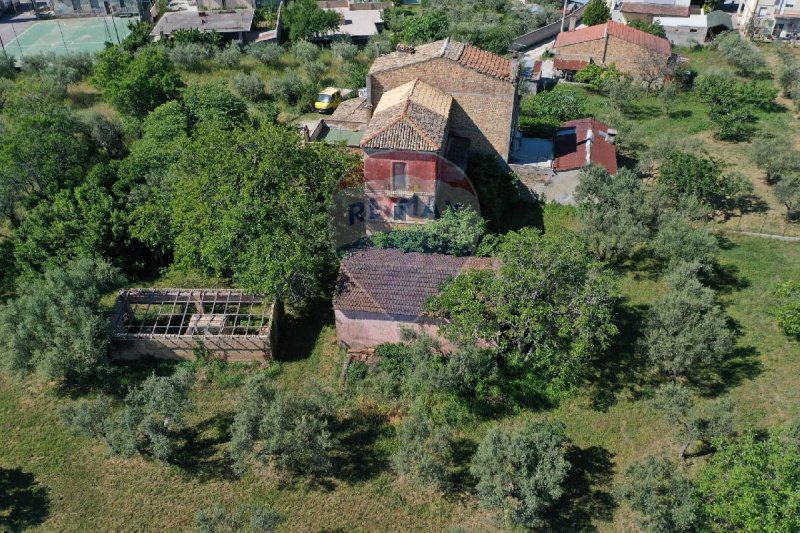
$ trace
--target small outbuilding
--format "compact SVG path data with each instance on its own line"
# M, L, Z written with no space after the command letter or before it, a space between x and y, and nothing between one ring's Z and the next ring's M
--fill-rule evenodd
M272 358L278 339L278 324L281 312L281 305L261 295L252 295L236 289L175 289L141 288L120 291L112 311L110 340L112 358L120 360L137 360L147 356L167 359L194 360L198 349L206 350L210 356L230 361L265 361Z
M165 13L158 21L150 35L155 40L171 36L176 30L197 30L201 32L216 32L222 35L225 39L243 42L245 34L251 30L255 11L251 9L233 9L222 11L182 11Z
M437 338L441 320L426 315L424 308L427 299L437 294L446 283L464 270L493 268L494 260L490 258L461 257L439 254L407 253L394 249L377 249L371 248L353 252L344 258L341 265L333 302L339 344L351 350L362 350L386 343L395 343L403 340L403 330L409 330L430 335ZM448 344L440 338L443 342L443 348L448 349Z

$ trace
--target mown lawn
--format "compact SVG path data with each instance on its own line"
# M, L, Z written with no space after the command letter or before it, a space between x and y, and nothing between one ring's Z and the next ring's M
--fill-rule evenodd
M99 441L71 436L58 420L58 410L72 399L57 396L49 385L32 379L21 384L0 373L0 473L16 481L13 503L19 511L11 520L8 505L0 502L0 529L30 525L44 531L187 530L193 526L196 512L219 502L229 506L244 502L263 501L286 516L285 531L439 531L457 525L471 531L496 530L501 526L492 515L478 508L464 484L447 494L435 494L396 481L388 466L397 416L379 404L343 402L343 445L334 476L315 486L305 482L283 483L268 473L254 473L236 480L225 457L225 444L242 369L234 369L220 376L204 373L194 395L197 405L187 436L185 456L177 467L140 459L114 459ZM459 456L467 458L489 425L530 417L550 417L564 422L574 446L569 455L576 468L569 484L569 495L549 518L557 529L574 531L595 526L601 531L635 531L635 516L613 499L613 483L629 464L650 453L678 454L677 431L648 404L653 385L631 353L636 320L662 289L655 271L635 270L620 272L620 287L626 299L619 316L624 334L609 357L597 363L593 384L571 399L550 410L524 410L503 420L474 420L459 432ZM782 280L800 280L800 244L728 235L722 255L722 274L718 286L720 298L741 332L735 357L723 364L711 381L696 390L709 400L727 393L736 401L738 428L762 428L781 424L800 412L800 345L785 338L775 324L774 289ZM280 360L266 370L282 385L298 391L310 386L338 390L343 355L337 347L330 309L316 309L312 318L288 322ZM571 231L576 227L573 209L548 205L544 213L544 230L555 233ZM165 285L190 282L173 274L156 284Z

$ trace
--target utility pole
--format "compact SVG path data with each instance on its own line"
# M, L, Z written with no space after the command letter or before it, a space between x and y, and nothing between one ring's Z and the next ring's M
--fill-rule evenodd
M560 31L559 33L564 31L564 25L567 9L567 1L569 0L564 0L564 2L562 12L562 17Z
M17 42L20 52L20 62L22 59L23 55L23 51L16 32L13 22L11 24L12 31L14 34L15 38L15 42Z

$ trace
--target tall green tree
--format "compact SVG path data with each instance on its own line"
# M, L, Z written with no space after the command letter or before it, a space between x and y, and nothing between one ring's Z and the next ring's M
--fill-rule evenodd
M777 432L766 438L762 435L749 432L736 440L724 439L717 443L718 450L698 475L699 501L703 502L703 511L708 531L773 532L796 531L800 528L800 448L794 443L789 443Z
M499 268L495 270L468 270L456 277L427 305L431 313L447 320L442 332L463 345L486 343L510 364L521 369L548 391L561 392L579 383L584 377L592 358L607 348L617 331L612 318L615 299L615 288L610 276L594 263L585 246L577 236L555 237L540 235L537 230L525 229L507 234L499 249Z
M247 127L231 130L218 121L200 123L169 175L168 186L169 223L174 233L175 255L178 264L199 268L217 275L231 276L241 285L251 290L272 295L290 303L300 303L324 294L326 283L336 271L336 259L329 215L335 183L358 166L357 158L343 148L317 143L305 145L292 130L267 124L258 129Z
M115 47L110 48L99 55L93 79L94 84L101 89L110 103L122 113L138 117L143 117L160 105L178 96L183 83L165 49L160 46L148 46L140 49L133 56Z
M582 23L589 27L607 22L611 19L611 13L607 3L605 0L590 0L584 11Z
M554 422L539 421L526 423L516 428L492 427L480 443L471 463L470 472L478 480L476 488L478 496L486 507L502 510L509 515L513 523L530 528L542 527L542 515L564 492L563 485L569 473L571 466L565 456L567 441L563 425Z
M284 11L285 21L288 27L289 37L292 42L320 37L338 28L339 24L339 16L337 12L320 8L314 0L296 0L289 3Z

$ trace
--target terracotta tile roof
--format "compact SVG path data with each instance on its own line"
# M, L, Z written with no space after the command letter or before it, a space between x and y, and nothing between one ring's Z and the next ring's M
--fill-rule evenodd
M512 71L512 62L508 59L468 44L448 39L444 39L419 46L415 48L413 53L397 51L377 58L370 69L368 74L373 74L443 57L486 75L512 83L516 79L517 73Z
M608 142L606 138L609 126L592 118L585 118L562 123L556 134L554 144L554 159L553 168L557 171L564 171L578 169L587 166L587 147L588 131L592 129L593 137L589 158L591 163L605 167L611 175L617 173L617 162L615 145Z
M687 17L690 15L691 5L682 6L674 5L664 5L641 2L623 2L620 10L624 13L631 13L683 17Z
M438 152L442 149L446 137L452 97L419 80L415 79L383 94L368 125L360 144L363 148L414 150Z
M589 62L581 60L568 59L564 59L557 57L553 59L553 68L562 71L577 71L581 70L589 64Z
M555 42L554 49L565 46L602 39L608 34L636 45L667 56L671 55L671 47L668 40L616 22L610 21L603 24L592 26L558 34Z
M354 251L342 260L333 301L334 310L355 311L394 315L419 316L423 314L424 304L429 297L436 295L447 282L465 269L491 269L495 260L490 258L460 257L438 254L407 253L394 249L370 249Z

